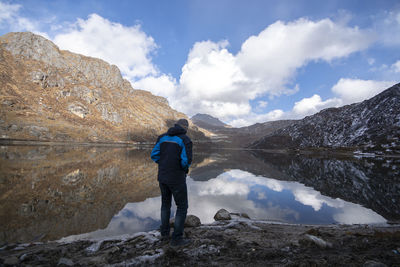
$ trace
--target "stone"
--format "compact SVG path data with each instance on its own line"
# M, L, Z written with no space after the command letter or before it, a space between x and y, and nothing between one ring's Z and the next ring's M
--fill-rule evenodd
M371 260L367 261L363 264L363 267L385 267L388 265L383 264L383 263Z
M197 216L193 215L188 215L186 218L185 222L185 226L188 227L196 227L201 225L201 221L200 220Z
M60 258L60 259L57 265L59 265L64 266L62 265L69 266L73 266L74 264L74 263L71 259L65 258Z
M231 216L229 212L228 211L224 209L220 209L220 211L219 209L215 215L214 214L214 218L216 221L225 220L231 220Z

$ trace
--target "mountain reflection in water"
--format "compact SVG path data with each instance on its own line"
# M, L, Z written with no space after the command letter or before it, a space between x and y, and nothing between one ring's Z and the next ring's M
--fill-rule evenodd
M157 166L149 160L150 149L63 147L2 147L0 151L0 209L1 215L0 242L30 242L39 236L46 240L53 240L68 236L65 240L80 238L100 238L156 229L159 225L160 201L158 185L156 180ZM355 158L319 157L239 151L197 151L187 180L189 193L189 213L198 216L203 223L210 223L218 209L224 208L232 212L246 212L251 218L295 223L324 224L382 223L387 220L399 220L399 180L400 160L393 158L377 158L359 159Z

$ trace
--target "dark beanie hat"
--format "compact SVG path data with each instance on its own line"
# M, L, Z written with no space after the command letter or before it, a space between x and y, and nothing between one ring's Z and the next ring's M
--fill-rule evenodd
M187 129L189 125L188 121L185 119L180 119L175 123Z

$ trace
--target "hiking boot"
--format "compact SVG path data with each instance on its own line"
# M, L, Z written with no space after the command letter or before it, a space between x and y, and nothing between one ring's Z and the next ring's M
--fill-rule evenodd
M189 246L187 245L191 244L192 240L190 239L183 238L176 240L172 239L170 243L170 246L175 247L180 247Z

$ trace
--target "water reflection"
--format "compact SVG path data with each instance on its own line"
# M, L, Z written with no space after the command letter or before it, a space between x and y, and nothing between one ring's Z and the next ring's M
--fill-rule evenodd
M380 223L385 222L384 218L376 213L359 205L321 195L319 192L298 182L288 182L254 175L248 172L237 170L231 170L220 175L216 178L205 182L200 182L190 181L192 212L198 211L203 222L209 222L213 221L212 217L220 207L224 207L233 212L246 212L251 218L283 221L293 223L316 223L320 224L333 223Z
M159 225L160 196L156 179L157 167L149 158L150 149L59 147L1 147L0 152L0 242L31 242L39 237L43 240L53 240L68 236L72 238L100 238L156 229ZM196 214L204 224L212 222L215 212L222 207L232 212L245 212L252 218L298 223L324 224L337 223L380 223L390 219L399 220L399 159L368 159L304 156L233 151L202 151L196 150L193 167L188 178L189 200L189 214Z
M246 212L251 218L292 223L313 224L329 224L333 223L346 224L354 224L383 223L387 221L375 212L360 205L321 195L318 191L297 182L287 182L259 176L240 170L230 170L217 177L204 182L195 181L189 177L187 181L189 193L189 214L196 214L204 224L214 222L213 215L222 207L232 212ZM148 199L140 203L128 203L111 221L106 229L64 239L69 240L87 238L102 238L114 235L121 235L130 233L157 229L159 225L160 197Z
M106 227L115 214L124 207L126 203L137 202L159 195L158 185L155 179L157 172L156 166L148 160L148 150L99 147L90 148L82 147L2 147L0 151L0 242L29 242L37 240L53 240L66 236L88 232Z

